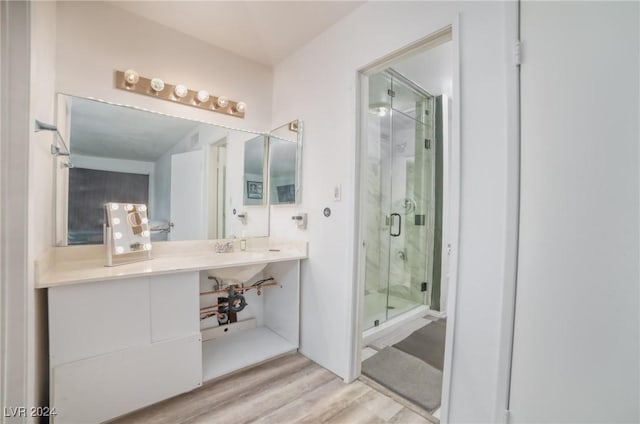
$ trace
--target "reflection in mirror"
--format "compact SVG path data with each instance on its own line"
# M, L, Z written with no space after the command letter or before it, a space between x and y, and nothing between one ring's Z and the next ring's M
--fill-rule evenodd
M102 205L108 202L113 201L124 203L149 204L149 175L126 172L109 171L80 167L87 166L83 157L76 157L77 161L76 167L69 169L69 189L68 196L69 200L68 217L68 245L103 243L102 221L104 215Z
M272 131L269 138L269 203L273 205L284 204L295 204L300 203L301 155L302 131L302 123L298 121L292 121Z
M265 203L263 192L266 185L265 171L266 169L265 163L266 157L266 137L260 136L245 142L244 147L244 205L261 205Z
M59 95L58 108L58 127L69 142L71 169L62 168L58 170L56 195L57 245L103 244L103 205L108 202L147 204L152 241L214 239L245 235L251 237L268 235L268 207L262 204L251 206L246 220L237 220L231 211L242 206L244 194L243 159L245 142L254 139L264 140L265 136L254 132L237 130L90 99Z

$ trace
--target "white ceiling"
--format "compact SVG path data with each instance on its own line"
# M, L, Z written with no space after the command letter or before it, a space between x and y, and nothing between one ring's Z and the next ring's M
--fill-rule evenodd
M70 137L70 148L72 153L81 155L153 162L190 132L197 128L199 123L138 110L80 98L73 98L71 104Z
M223 48L236 54L266 65L275 65L339 20L364 3L364 1L112 1L111 4L135 14L169 27L218 47Z

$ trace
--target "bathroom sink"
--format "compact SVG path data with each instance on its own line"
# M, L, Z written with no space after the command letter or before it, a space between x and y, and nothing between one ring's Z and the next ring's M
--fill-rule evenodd
M236 280L240 282L245 282L249 280L264 269L269 264L265 263L263 264L258 264L234 267L212 269L207 271L208 275L224 280Z
M208 275L224 280L229 279L245 282L249 280L264 269L269 264L266 262L264 263L234 266L212 269L207 271ZM224 262L238 262L262 259L266 256L264 252L235 252L229 253L220 254L220 259L224 258Z

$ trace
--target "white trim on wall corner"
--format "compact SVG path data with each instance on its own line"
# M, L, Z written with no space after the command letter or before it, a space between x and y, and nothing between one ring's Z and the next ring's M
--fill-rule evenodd
M442 275L448 275L448 283L447 304L445 308L447 316L447 327L445 341L445 350L443 368L443 377L440 413L440 421L446 424L449 420L449 403L451 392L452 368L454 349L454 337L456 325L459 256L460 239L459 234L460 223L461 145L461 91L460 68L461 59L460 54L460 35L459 14L457 14L451 26L451 35L453 54L453 68L451 133L451 138L448 150L450 167L448 171L449 182L448 195L448 216L443 218L443 232L446 231L447 237L443 239L443 247L448 244L449 254L447 269L442 268Z
M10 408L36 406L29 405L28 362L28 315L30 311L28 305L27 281L28 277L27 244L29 158L30 110L30 16L31 10L29 2L4 2L0 3L1 13L1 72L0 167L0 201L2 208L0 219L0 286L2 291L0 309L2 316L0 356L2 407ZM6 420L3 412L2 423Z
M516 2L505 2L505 15L511 18L505 20L505 32L506 54L515 56L507 58L507 62L511 68L511 72L506 71L507 101L509 114L506 128L508 144L507 149L507 190L504 276L503 283L502 315L500 333L500 349L499 354L497 394L495 407L496 413L495 422L508 423L514 333L517 283L519 233L520 203L520 52L515 48L520 42L520 0Z
M4 316L6 310L5 303L6 296L4 294L5 282L0 269L0 410L5 411L5 372L6 364L4 360L6 343L5 336L5 324L6 320ZM0 99L3 99L4 87L5 85L3 77L5 74L3 65L7 63L4 56L6 50L3 44L5 38L3 30L6 26L3 20L4 13L4 6L0 3ZM4 205L3 181L5 181L2 174L4 168L2 147L5 139L2 131L4 127L4 113L6 109L5 101L0 100L0 205ZM4 250L3 243L0 242L0 266L3 265L2 259ZM0 225L3 221L3 209L5 208L0 207Z

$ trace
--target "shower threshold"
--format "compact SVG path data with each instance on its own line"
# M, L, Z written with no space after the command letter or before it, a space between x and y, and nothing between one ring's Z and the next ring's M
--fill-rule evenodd
M407 322L425 315L429 313L430 311L429 307L425 305L419 305L414 308L395 317L377 326L368 329L363 332L363 346L367 345L374 340L392 332Z

